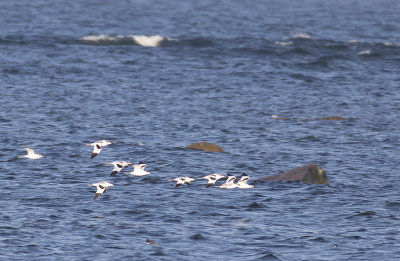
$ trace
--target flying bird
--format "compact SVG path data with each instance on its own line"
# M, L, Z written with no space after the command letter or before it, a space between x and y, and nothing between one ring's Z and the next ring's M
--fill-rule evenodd
M150 172L143 170L148 166L141 161L140 160L139 164L131 164L132 168L133 166L133 171L129 172L125 172L125 174L129 174L137 176L144 176L150 174Z
M233 182L236 180L236 177L231 174L228 174L227 177L227 179L225 183L219 186L215 186L215 187L228 189L236 188L237 186L238 185Z
M242 173L242 175L240 179L237 183L237 187L243 189L249 188L253 188L254 186L246 183L250 180L250 178L246 173Z
M93 143L87 144L84 145L89 146L94 146L93 151L91 155L91 159L92 159L98 155L101 152L102 148L113 143L109 142L111 141L105 140L101 140Z
M40 154L36 154L34 150L29 148L25 145L24 146L27 152L27 154L22 156L18 156L18 158L23 158L34 159L38 159L44 157L44 156Z
M199 178L200 179L207 179L208 181L207 185L206 183L206 188L210 187L211 185L216 184L214 183L220 179L224 178L225 176L222 174L214 173L216 174L212 174Z
M95 186L97 189L96 193L94 197L94 201L96 199L106 191L110 186L114 186L115 185L105 181L102 182L95 183L91 184L87 184L90 186Z
M133 164L131 162L123 161L114 161L112 162L105 162L105 164L110 164L114 166L114 167L110 175L113 176L120 172L122 169L123 168Z
M175 187L178 187L186 183L187 184L189 184L196 179L188 177L176 177L178 178L170 179L168 180L171 181L175 181L176 183Z

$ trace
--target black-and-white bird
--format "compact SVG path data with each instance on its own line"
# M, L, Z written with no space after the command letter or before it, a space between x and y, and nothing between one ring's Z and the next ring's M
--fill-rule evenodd
M139 164L131 164L132 168L133 166L133 171L129 172L125 172L125 174L128 174L138 176L144 176L150 174L150 172L143 170L148 166L141 161L140 160Z
M98 155L101 152L102 148L113 143L109 142L111 141L105 140L101 140L93 143L87 144L84 145L89 146L94 146L93 151L91 155L91 159L92 159Z
M206 188L210 187L211 185L215 184L216 181L225 177L223 174L215 173L216 174L212 174L199 178L200 179L207 179L208 181L207 185L206 183Z
M178 187L186 183L187 184L189 184L196 179L188 177L176 177L178 178L170 179L168 180L171 181L175 181L176 183L175 187Z
M105 164L110 164L114 166L114 167L110 175L113 176L120 172L124 167L128 167L128 166L133 164L131 162L123 161L115 161L111 162L105 162Z
M195 180L195 178L187 177L185 177L185 183L187 184L191 184L191 182Z
M90 186L95 186L97 189L96 193L94 197L94 201L96 199L106 191L110 186L114 186L115 185L105 181L102 182L95 183L91 184L87 184Z
M242 175L240 179L237 183L237 187L242 189L253 188L254 186L246 183L250 180L250 178L246 173L242 173Z
M25 145L24 146L27 152L27 154L22 156L18 156L18 158L23 158L34 159L38 159L44 157L44 156L40 154L36 154L34 150L29 148Z
M238 187L236 186L238 185L233 182L237 179L236 178L234 175L230 174L228 174L227 177L227 179L225 183L219 186L215 186L215 187L228 189L232 189Z

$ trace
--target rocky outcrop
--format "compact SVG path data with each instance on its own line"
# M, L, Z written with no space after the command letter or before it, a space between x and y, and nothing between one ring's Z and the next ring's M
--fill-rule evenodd
M192 149L201 150L209 152L224 152L224 150L219 146L211 143L205 142L197 142L199 143L195 143L188 146L185 148Z
M303 182L309 184L320 184L329 185L329 183L325 170L315 164L310 164L303 166L272 176L270 176L263 178L256 180L258 181L296 181Z

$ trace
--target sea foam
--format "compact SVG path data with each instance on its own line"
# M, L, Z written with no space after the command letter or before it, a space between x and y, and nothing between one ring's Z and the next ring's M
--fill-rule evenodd
M280 41L275 41L275 44L283 46L288 46L293 45L293 42L291 41L282 42Z
M159 35L148 36L144 35L129 35L125 36L119 35L115 36L111 36L103 34L99 35L91 35L80 38L79 40L83 41L89 44L109 45L128 44L134 44L146 47L158 47L164 40L170 41L174 39L163 37Z
M371 55L371 50L369 49L365 49L367 50L363 50L359 52L358 51L358 55L363 56L367 56Z
M304 33L295 33L291 39L309 39L313 38L308 34Z

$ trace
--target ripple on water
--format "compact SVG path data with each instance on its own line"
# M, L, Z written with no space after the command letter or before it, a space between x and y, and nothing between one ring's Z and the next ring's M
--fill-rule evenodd
M260 261L265 261L263 260L270 261L279 261L284 259L280 259L278 256L271 252L267 251L263 251L263 253L257 255L259 256L249 260Z

